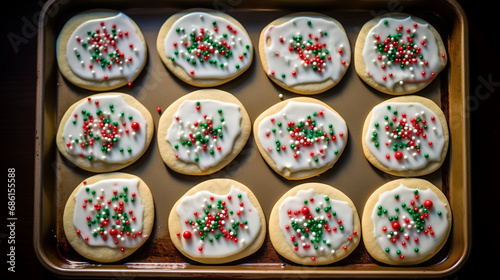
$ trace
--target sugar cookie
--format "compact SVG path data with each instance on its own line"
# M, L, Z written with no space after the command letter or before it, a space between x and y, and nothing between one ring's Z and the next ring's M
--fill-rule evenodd
M355 54L354 59L356 71L363 81L377 90L392 95L403 95L417 92L430 84L447 64L447 58L444 44L437 30L424 20L408 14L389 14L369 20L362 28L359 33L355 48Z
M348 256L359 244L361 237L361 225L356 208L351 200L340 191L328 185L319 183L307 183L292 188L281 197L272 209L269 221L269 233L272 244L280 255L296 263L307 265L322 265L334 263Z
M399 179L387 183L377 189L367 200L362 217L363 241L368 252L372 257L381 262L392 265L413 265L421 263L433 257L445 244L451 230L452 222L452 215L449 203L445 195L435 186L426 180L418 179Z
M66 237L71 246L83 257L99 262L115 262L125 258L133 253L146 242L152 232L154 221L154 203L152 195L148 187L142 179L133 175L124 173L106 173L93 176L85 180L77 186L68 199L64 209L63 218L63 226Z
M163 160L168 167L179 173L191 175L205 175L213 173L221 169L234 159L241 151L249 138L251 127L250 119L242 103L230 93L215 89L201 89L188 94L180 98L169 106L161 116L158 127L158 146Z
M94 91L106 91L126 85L131 85L141 72L147 62L147 50L146 43L140 29L134 21L126 15L120 12L105 10L94 10L82 13L71 18L63 27L57 40L57 60L60 72L68 81L77 86Z
M225 263L237 260L252 254L260 248L264 241L266 233L266 220L259 203L257 199L250 189L238 182L230 179L213 179L202 182L191 189L176 202L170 213L168 223L170 238L177 249L185 256L200 263L213 264Z
M222 84L234 79L246 71L252 63L253 57L253 45L245 29L237 20L226 14L218 11L205 9L190 9L173 15L162 25L157 38L157 49L160 57L169 71L181 80L189 84L200 87L210 87Z
M151 114L142 104L130 95L116 92L110 92L93 95L82 99L68 108L60 122L56 138L56 144L61 154L72 163L85 170L96 172L103 172L114 171L126 167L140 158L148 148L153 136L154 126Z
M298 97L279 102L262 113L254 122L254 135L259 151L264 159L273 170L285 178L291 180L297 180L312 177L320 174L331 168L340 157L347 143L348 131L346 123L338 113L326 104L316 99L305 97Z
M331 88L339 82L347 71L351 58L351 52L348 38L343 27L337 20L318 13L301 12L289 15L275 20L265 27L261 33L259 41L259 50L261 62L265 72L274 83L292 92L303 94L318 94Z
M445 160L449 143L449 136L447 123L444 115L439 106L429 99L417 96L402 96L387 100L374 107L368 115L363 126L362 145L364 153L369 162L379 169L390 174L400 176L422 176L433 172L439 168Z

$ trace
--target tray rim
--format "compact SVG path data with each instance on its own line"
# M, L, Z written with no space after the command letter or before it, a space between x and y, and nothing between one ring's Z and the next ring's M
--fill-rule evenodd
M41 237L41 230L43 226L43 218L41 209L43 209L42 166L45 133L42 128L44 123L45 81L45 74L43 70L45 63L45 38L44 34L45 23L49 14L49 9L55 5L67 0L48 0L41 9L38 26L37 51L36 116L35 146L34 195L33 246L38 261L50 272L62 276L73 276L77 275L96 276L101 276L108 273L115 273L122 270L110 268L100 268L96 269L68 267L59 266L50 260L43 248ZM460 252L455 254L453 260L448 259L431 267L414 266L407 267L403 270L390 266L372 266L364 267L357 265L342 267L329 267L318 270L314 266L288 270L266 269L266 265L262 265L262 269L252 269L244 272L244 277L285 277L289 275L306 275L310 277L372 277L376 278L383 277L387 278L404 277L410 275L414 277L443 277L451 275L458 271L465 263L470 255L472 235L471 226L471 211L462 211L464 224L461 228L455 226L453 231L461 231L464 243ZM449 108L450 115L458 113L465 117L457 121L458 131L463 138L452 140L450 154L457 155L459 160L455 160L450 163L450 173L454 170L462 171L460 176L450 177L450 181L454 179L460 187L459 191L464 192L460 204L467 209L471 209L470 146L470 120L468 116L469 78L468 37L468 27L467 18L463 9L455 0L441 0L454 9L450 12L457 15L460 25L458 32L462 51L459 55L459 67L453 67L449 70L460 80L450 83L450 88L456 91L460 96ZM162 276L166 277L181 276L202 276L207 277L209 272L218 276L241 276L241 269L233 265L226 266L224 270L213 271L202 266L192 265L199 268L193 268L188 270L159 268L146 270L139 268L125 268L124 274L134 276ZM450 263L450 265L442 268L443 263ZM251 267L261 266L252 263Z

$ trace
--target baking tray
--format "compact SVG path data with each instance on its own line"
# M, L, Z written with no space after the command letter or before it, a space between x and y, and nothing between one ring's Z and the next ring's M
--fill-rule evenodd
M326 277L446 277L457 271L467 259L471 245L470 161L468 103L468 46L467 23L462 9L453 0L413 1L364 1L360 0L336 1L209 0L205 1L99 1L89 0L83 1L51 0L41 9L38 35L36 141L34 195L34 249L41 263L52 273L65 277L118 276L208 277L297 278ZM325 266L303 266L292 263L277 254L271 244L268 236L258 252L241 260L221 265L204 265L191 261L180 254L169 240L167 218L173 203L190 188L204 180L216 178L232 178L248 186L259 199L267 219L275 202L291 187L307 182L319 182L329 184L339 189L351 198L361 215L365 201L377 187L398 177L388 175L371 166L364 156L361 147L361 131L365 116L373 106L391 97L371 89L358 78L352 63L341 82L331 90L313 97L327 103L343 116L347 123L350 135L344 152L334 167L320 176L300 181L289 181L274 173L259 154L252 135L242 151L229 165L216 173L205 176L188 176L179 174L167 168L161 159L155 140L140 160L120 171L137 175L147 183L154 195L156 216L154 230L148 241L131 256L117 263L107 264L96 263L82 258L71 248L64 236L61 219L64 205L72 190L84 179L94 174L77 168L60 155L55 144L56 129L61 116L72 103L94 93L71 85L58 72L55 53L56 40L62 26L72 16L87 9L109 8L121 11L130 16L142 30L148 46L149 56L145 69L133 84L115 90L130 94L144 104L152 113L156 127L160 116L155 108L165 108L179 97L197 89L179 80L164 67L156 50L156 35L162 24L171 14L193 7L217 9L230 14L244 25L256 47L261 30L271 21L286 14L299 11L321 12L339 20L346 30L353 50L358 31L367 20L388 12L401 12L413 14L430 22L441 33L448 52L449 64L431 84L417 94L431 99L441 106L448 121L451 137L450 148L444 164L438 171L423 177L441 188L449 200L454 215L451 234L445 246L436 256L422 264L409 267L398 267L381 264L369 256L362 242L350 256L336 263ZM233 94L245 105L252 121L264 110L283 99L299 96L274 85L265 75L256 50L253 63L249 69L237 79L217 87Z

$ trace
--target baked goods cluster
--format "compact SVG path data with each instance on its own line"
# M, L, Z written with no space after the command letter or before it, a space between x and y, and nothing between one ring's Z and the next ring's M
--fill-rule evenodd
M77 185L64 207L63 226L68 243L83 257L99 262L114 262L124 259L140 248L154 232L155 211L152 193L142 178L118 171L139 162L150 148L155 132L157 149L166 167L176 173L203 178L222 170L239 155L251 137L265 164L286 182L317 178L337 164L349 145L361 145L367 161L382 174L403 177L379 186L367 200L361 218L353 201L336 186L311 181L293 187L276 200L268 221L251 186L226 178L207 179L189 189L172 207L168 219L169 239L181 254L194 261L206 264L228 263L256 253L268 235L271 243L279 255L294 263L305 265L328 265L348 257L362 240L368 253L377 261L392 265L415 265L430 259L442 248L450 233L452 220L450 205L442 191L428 181L416 177L433 173L441 167L448 153L449 137L446 116L436 102L417 94L434 80L447 64L446 50L439 34L429 23L412 15L390 14L370 20L360 30L353 49L345 29L339 21L323 14L302 12L275 19L262 29L255 44L243 25L228 14L206 9L191 9L171 15L159 29L156 40L156 54L169 72L180 82L199 89L189 92L167 106L155 126L150 110L130 94L114 90L137 83L151 55L140 28L129 16L117 11L89 11L74 16L63 26L57 42L57 61L61 75L73 86L98 92L87 95L68 107L62 115L56 137L56 145L65 162L87 172L96 173ZM317 97L340 85L352 62L357 75L371 90L392 96L373 107L366 115L361 137L353 140L346 121L331 105ZM241 78L252 66L255 54L259 56L262 69L270 82L285 90L302 96L283 100L264 110L252 122L244 104L231 92L213 88Z

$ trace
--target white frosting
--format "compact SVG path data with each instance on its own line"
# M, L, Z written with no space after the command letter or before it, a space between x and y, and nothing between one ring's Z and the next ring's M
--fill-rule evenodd
M194 12L185 15L175 21L165 37L164 44L166 56L190 75L196 78L214 79L223 79L237 74L244 69L251 63L252 57L252 43L246 32L233 23L229 20L209 13L199 12Z
M441 56L436 39L428 24L417 23L410 16L404 19L383 18L369 31L367 36L362 54L366 65L366 72L378 83L392 90L395 84L423 82L431 79L442 69ZM405 67L401 68L401 62L393 61L389 57L397 52L400 47L409 45L411 43L415 44L401 54L401 59L405 58L411 60L403 63ZM384 47L384 41L389 35L393 36L401 33L400 38L386 45L392 46L382 53L378 48L378 44L382 44L382 50Z
M184 197L180 202L176 209L178 215L182 225L182 231L178 234L184 249L189 255L204 257L221 257L233 255L243 250L257 238L262 226L259 213L249 199L247 193L232 185L229 193L224 195L219 195L206 191L200 191L193 195ZM218 222L210 223L209 218L205 219L208 212L213 218L217 215L222 215ZM210 228L205 227L207 223L214 224L214 231L210 233ZM201 240L200 231L206 231L207 233ZM227 230L227 236L223 237L223 230ZM186 238L185 231L189 232L190 236ZM200 223L202 225L197 225L197 218ZM220 204L221 209L217 209ZM189 224L190 221L195 224ZM218 227L216 223L220 223ZM235 231L237 235L234 236Z
M174 148L177 158L182 161L197 164L202 170L215 165L231 153L234 144L241 131L241 121L242 117L238 105L214 100L185 100L179 107L177 111L174 115L172 124L168 129L166 139Z
M67 152L72 155L88 158L90 156L92 160L114 163L118 163L130 160L141 155L146 146L146 121L140 112L126 103L121 95L105 95L86 99L76 106L63 129L62 136L66 145L65 146ZM104 152L102 149L104 143L109 146Z
M100 81L108 79L126 78L130 83L140 71L145 63L146 55L146 47L144 43L137 33L136 28L128 17L122 13L119 13L115 16L106 18L90 20L85 22L76 28L70 37L66 49L66 55L69 66L74 74L83 79L95 81Z
M392 170L418 170L423 168L432 162L437 162L441 161L445 142L443 127L440 121L432 110L419 103L411 103L391 102L378 105L374 107L373 112L364 141L371 152L383 165ZM397 151L394 151L394 145L397 145ZM402 114L406 114L404 118ZM399 128L399 131L394 131Z
M303 83L322 82L330 79L337 83L340 80L348 67L351 55L349 42L347 36L342 28L335 22L316 17L298 17L276 26L272 25L264 32L264 52L269 70L268 74L275 77L286 84L290 86ZM315 49L320 49L317 54Z
M102 180L90 185L83 185L77 192L74 197L75 201L75 206L73 220L74 225L80 236L91 246L106 246L112 248L126 248L139 246L143 241L145 236L142 233L143 227L144 209L138 191L139 179L136 178L132 179L112 179ZM127 188L126 192L123 188Z
M298 191L296 195L287 197L279 207L279 226L282 231L286 241L294 250L295 253L300 256L327 256L334 253L338 250L344 250L343 246L347 246L350 242L349 237L354 235L354 217L352 209L348 202L330 199L325 195L316 192L312 189ZM308 211L304 212L304 207L307 207ZM303 203L307 200L307 204Z
M447 219L448 212L443 203L431 189L423 190L418 190L418 198L415 197L414 189L410 189L403 185L401 185L395 189L380 194L379 198L371 215L374 226L374 231L373 233L377 243L382 250L386 250L387 256L393 260L398 260L403 259L409 261L421 259L430 254L434 253L436 248L447 236L450 225ZM408 208L412 209L416 207L419 208L417 212L418 216L414 219L407 209ZM414 222L419 219L420 215L426 215L424 219L423 229L417 227L420 222ZM432 202L432 206L428 208L423 206L428 199ZM394 222L399 223L393 227ZM393 217L392 222L388 217ZM400 198L394 198L397 194ZM414 206L410 203L414 200ZM418 253L414 250L418 247ZM385 209L388 213L383 213ZM399 217L394 220L394 216ZM385 249L389 247L389 252ZM406 207L401 206L405 203ZM398 207L399 211L394 210ZM440 210L441 214L437 215ZM425 214L424 209L427 209Z
M265 118L259 123L258 130L258 138L262 146L276 164L278 169L282 171L286 169L290 170L291 172L316 168L324 166L331 162L335 162L340 156L347 142L347 127L345 122L339 115L319 104L291 101L280 111ZM288 131L289 123L292 122L292 131ZM313 121L315 121L315 127L311 126ZM297 127L302 123L305 124L300 128ZM311 117L309 123L307 116ZM307 132L300 131L304 128Z

